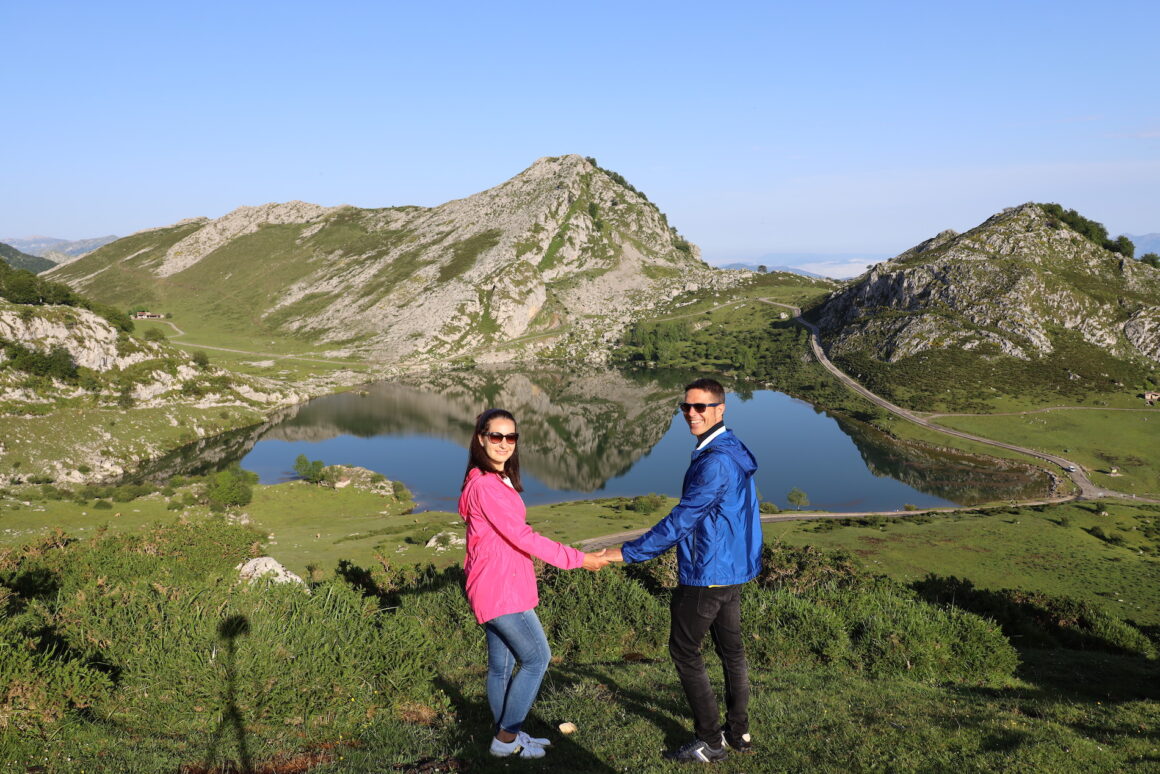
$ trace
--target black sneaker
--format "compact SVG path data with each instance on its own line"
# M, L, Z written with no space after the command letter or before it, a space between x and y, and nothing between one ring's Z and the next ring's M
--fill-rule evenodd
M746 733L736 737L731 734L727 726L722 726L721 731L724 744L736 752L741 753L749 753L753 752L753 746L750 734Z
M664 758L681 762L711 763L722 760L728 755L724 745L714 746L699 739L695 739L675 750L664 753Z

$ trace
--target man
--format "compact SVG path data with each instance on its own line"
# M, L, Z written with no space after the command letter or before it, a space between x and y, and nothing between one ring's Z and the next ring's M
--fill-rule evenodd
M623 544L619 553L610 550L608 558L632 563L649 560L677 546L679 585L672 594L669 650L694 717L695 739L665 756L676 760L707 763L725 758L727 746L739 752L752 751L748 725L749 680L740 627L740 588L759 573L762 541L758 503L753 475L758 465L749 450L724 426L725 392L720 382L702 377L688 385L680 409L697 443L683 483L681 500L669 514L638 539ZM700 651L705 634L710 633L724 669L726 721L721 727L719 709Z

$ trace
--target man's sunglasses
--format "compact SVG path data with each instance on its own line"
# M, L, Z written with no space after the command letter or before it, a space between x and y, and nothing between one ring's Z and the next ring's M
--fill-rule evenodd
M497 444L501 442L501 440L505 440L509 443L513 444L517 442L519 437L519 433L512 433L504 434L495 432L482 433L492 444Z
M710 407L715 407L723 405L723 402L707 403L692 403L682 402L678 404L679 410L683 413L688 413L692 410L696 411L696 413L702 414Z

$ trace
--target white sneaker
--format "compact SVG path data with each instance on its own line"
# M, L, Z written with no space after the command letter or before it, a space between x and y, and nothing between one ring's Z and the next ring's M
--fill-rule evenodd
M537 746L543 748L549 747L552 743L549 738L533 737L522 731L518 732L516 741L525 746Z
M528 759L542 758L546 754L543 747L535 744L522 743L518 734L516 739L511 742L505 743L497 738L493 738L489 749L490 754L497 757L505 757L516 755L521 758Z

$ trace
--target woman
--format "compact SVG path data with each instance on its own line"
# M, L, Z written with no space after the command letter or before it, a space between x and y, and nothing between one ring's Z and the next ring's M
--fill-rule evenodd
M587 554L538 534L527 525L519 473L518 434L513 414L501 409L490 409L479 414L469 446L469 458L459 501L459 512L468 526L465 564L467 597L477 621L485 627L488 652L487 695L497 729L490 746L491 755L542 758L550 740L529 736L520 729L538 692L550 658L550 649L534 609L539 601L532 556L563 569L585 569L596 571L608 563L601 552ZM518 661L520 669L512 675Z

